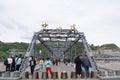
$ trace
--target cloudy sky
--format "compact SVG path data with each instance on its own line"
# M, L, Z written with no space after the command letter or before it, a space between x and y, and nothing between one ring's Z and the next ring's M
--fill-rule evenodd
M120 48L120 0L0 0L0 41L7 42L30 42L32 38L34 32L36 32L42 29L41 24L45 22L49 25L48 28L57 28L55 27L60 26L63 28L70 28L70 25L75 24L78 31L83 32L84 32L87 39L88 43L96 45L100 45L110 43L114 43L118 45Z

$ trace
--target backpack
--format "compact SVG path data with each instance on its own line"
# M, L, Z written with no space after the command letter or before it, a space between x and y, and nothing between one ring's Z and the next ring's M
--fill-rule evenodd
M4 65L8 65L8 60L6 58L4 61Z

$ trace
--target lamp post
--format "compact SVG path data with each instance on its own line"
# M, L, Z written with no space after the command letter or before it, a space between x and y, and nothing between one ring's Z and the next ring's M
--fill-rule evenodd
M42 56L41 53L43 52L40 50L39 49L39 53L40 55L38 56ZM39 57L39 58L40 58L41 57Z
M40 55L42 51L40 49L39 51Z

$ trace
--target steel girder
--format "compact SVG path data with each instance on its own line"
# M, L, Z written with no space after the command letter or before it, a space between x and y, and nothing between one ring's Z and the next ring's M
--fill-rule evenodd
M77 42L81 39L81 33L77 31L75 31L68 29L63 29L59 30L55 29L45 29L44 31L44 29L38 32L38 39L45 47L46 45L46 47L50 52L51 50L51 53L57 56L59 54L63 55L64 54Z
M31 42L24 56L24 58L19 70L21 72L20 75L21 76L23 75L23 71L24 73L27 67L28 67L29 59L30 55L34 52L34 48L36 44L36 40L39 40L41 44L43 44L53 55L53 57L59 57L63 55L75 44L79 41L82 41L85 49L86 49L88 57L89 57L90 61L91 64L93 69L97 72L99 71L98 68L98 67L94 59L93 53L91 49L90 48L89 44L88 44L86 39L85 38L84 33L76 31L75 31L68 29L63 29L59 30L53 29L42 29L41 31L37 32L36 31Z

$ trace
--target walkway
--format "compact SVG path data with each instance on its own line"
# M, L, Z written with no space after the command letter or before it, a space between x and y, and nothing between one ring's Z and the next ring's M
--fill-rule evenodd
M71 72L74 72L75 70L73 66L74 65L66 65L62 63L60 64L59 65L59 66L54 65L56 66L52 66L53 73L54 72L58 72L58 77L60 78L56 79L51 79L49 74L49 79L43 79L41 78L42 74L42 72L45 72L45 69L41 71L40 72L38 64L36 67L36 71L39 72L39 79L35 79L35 77L32 78L30 74L29 76L29 79L27 79L24 77L21 79L18 78L20 77L13 77L14 73L12 72L10 75L10 77L1 77L0 75L0 80L120 80L120 76L116 76L112 77L114 76L109 76L108 78L104 77L106 78L103 77L102 79L98 78L92 79L94 78L89 78L85 79L87 78L81 79L82 78L73 79L69 78L71 77ZM61 77L61 72L67 72L68 76L68 78L66 79L61 79L60 75ZM26 71L28 71L30 73L30 68L28 67Z
M66 65L62 63L57 66L56 65L52 66L52 67L53 72L58 72L58 75L59 79L52 79L50 78L46 80L100 80L98 79L93 79L89 78L85 79L78 78L76 79L72 79L70 78L71 74L71 72L75 72L74 65L69 64L71 65ZM61 74L61 72L67 72L68 78L69 79L62 79L60 78ZM42 72L45 72L45 69L41 71L38 69L39 67L37 64L36 68L39 73L39 75L40 79L38 80L43 80L45 79L41 79ZM26 70L29 71L30 74L30 69L29 68ZM30 76L28 77L30 77L29 80L34 80L30 78L32 77ZM27 80L25 79L20 79L23 80ZM33 79L35 80L37 80L37 79ZM50 76L50 75L49 74L49 76Z

